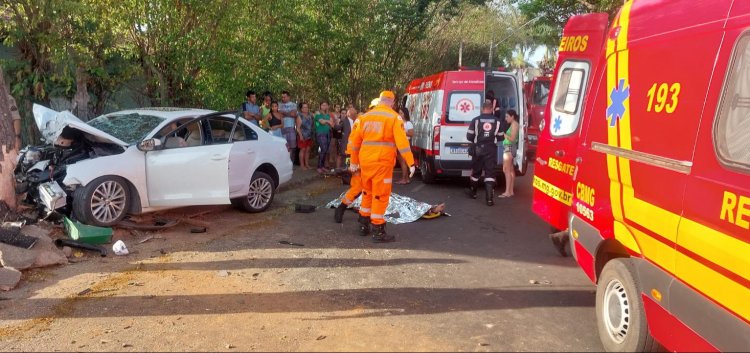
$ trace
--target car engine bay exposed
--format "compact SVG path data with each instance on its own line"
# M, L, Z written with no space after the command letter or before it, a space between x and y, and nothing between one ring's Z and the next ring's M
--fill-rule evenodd
M22 201L35 207L39 212L39 217L44 218L55 210L54 204L60 205L59 213L70 214L70 208L72 191L64 188L63 180L66 175L66 167L80 161L105 156L123 153L126 149L114 144L93 141L82 131L66 126L53 145L27 146L20 151L16 167L14 171L16 194L26 194ZM54 196L59 200L49 200Z

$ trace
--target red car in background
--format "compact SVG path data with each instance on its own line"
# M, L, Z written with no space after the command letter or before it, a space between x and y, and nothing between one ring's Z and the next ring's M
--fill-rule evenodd
M526 111L528 114L528 126L527 130L528 134L528 152L531 157L535 157L539 131L539 124L543 119L546 106L548 101L551 81L552 81L552 74L544 74L524 83L524 99L526 106Z

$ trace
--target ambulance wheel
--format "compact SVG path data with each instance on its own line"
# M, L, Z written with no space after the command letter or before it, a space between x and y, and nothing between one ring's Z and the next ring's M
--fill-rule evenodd
M660 346L651 335L649 331L641 298L641 290L632 260L618 258L608 262L603 269L598 282L596 294L596 313L599 336L605 350L609 352L653 352L662 350Z
M426 158L422 157L420 161L420 172L424 183L429 184L434 183L436 179L436 175L432 172L430 171L428 163L427 164Z

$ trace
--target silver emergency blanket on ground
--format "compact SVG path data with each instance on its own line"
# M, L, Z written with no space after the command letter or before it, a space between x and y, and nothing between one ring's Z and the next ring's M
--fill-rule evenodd
M386 222L393 224L400 224L413 222L418 220L432 208L432 205L418 201L414 199L394 193L392 193L386 211L385 217ZM328 208L337 208L341 203L341 198L344 198L345 192L340 195L340 197L330 202L325 206ZM361 202L361 195L348 207L350 208L359 209Z

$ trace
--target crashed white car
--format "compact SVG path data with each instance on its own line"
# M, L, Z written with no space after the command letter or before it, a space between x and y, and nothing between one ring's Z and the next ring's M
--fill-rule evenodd
M41 214L49 214L54 211L69 214L83 223L100 226L113 226L129 214L137 214L169 208L194 205L232 204L248 212L262 212L271 204L278 186L290 180L292 175L292 166L284 139L272 136L231 112L220 113L207 110L171 108L148 108L115 112L84 122L67 111L57 112L39 105L34 105L33 111L36 122L47 145L26 147L21 151L15 171L17 193L26 195L26 202L38 205Z

